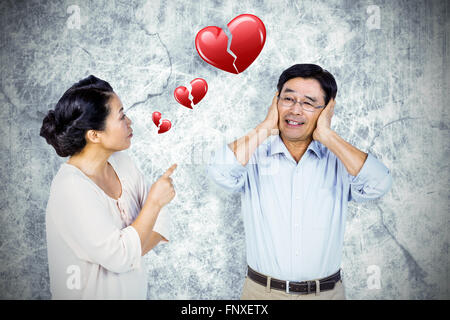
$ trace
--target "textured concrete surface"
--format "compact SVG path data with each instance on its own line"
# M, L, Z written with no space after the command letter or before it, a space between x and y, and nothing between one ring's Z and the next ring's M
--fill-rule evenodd
M449 97L449 1L255 1L117 1L2 1L0 5L1 57L0 114L1 147L0 297L4 299L50 299L45 233L45 210L51 181L63 160L39 135L42 118L71 84L90 74L109 81L122 100L133 123L134 137L129 153L152 182L173 162L180 164L173 177L178 194L170 205L173 221L173 238L170 244L157 248L146 257L149 276L149 299L239 299L246 267L244 238L239 196L225 193L206 178L205 166L211 150L220 143L241 136L263 120L282 70L296 63L317 63L334 74L339 88L332 128L345 139L364 151L371 151L391 169L394 181L392 191L380 200L365 204L351 204L346 232L343 266L347 298L352 299L449 299ZM259 57L244 73L233 75L214 68L199 58L194 45L195 34L202 28L211 25L222 27L240 13L254 13L266 24L267 42ZM173 90L197 77L205 78L210 88L206 96L192 111L181 106L173 99ZM172 122L172 130L159 136L150 118L156 109Z

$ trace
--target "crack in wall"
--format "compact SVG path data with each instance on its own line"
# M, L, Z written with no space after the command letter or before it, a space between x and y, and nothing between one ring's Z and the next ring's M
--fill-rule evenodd
M389 229L385 223L383 213L383 211L378 203L376 206L378 208L381 220L381 224L388 234L398 246L402 252L406 260L407 264L409 278L410 280L414 279L415 281L420 283L420 287L430 287L429 286L424 279L427 275L427 274L408 250L403 246ZM417 284L413 284L414 287L419 287ZM425 295L419 298L427 298ZM421 292L421 295L426 294Z
M88 54L89 58L93 61L94 61L92 54L86 49L85 48L78 44L78 47Z
M143 30L146 35L151 36L157 36L160 42L166 51L169 62L170 69L170 73L166 80L166 82L163 86L161 92L153 94L148 94L146 98L144 100L138 101L132 104L125 112L127 112L133 108L141 104L143 104L150 100L150 99L154 97L163 95L169 84L169 81L172 75L173 70L173 66L171 56L169 51L166 45L161 39L159 33L150 33L141 23L137 23L138 26Z
M392 121L383 126L376 135L375 135L370 144L368 150L369 151L371 150L375 142L375 141L381 134L385 128L395 123L402 121L412 120L419 119L418 117L406 117L402 118L395 120Z

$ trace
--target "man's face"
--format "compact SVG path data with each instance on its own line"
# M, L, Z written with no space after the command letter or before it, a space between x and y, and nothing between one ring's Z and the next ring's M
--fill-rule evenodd
M322 89L319 82L314 79L307 79L298 77L289 80L285 82L279 96L278 102L279 122L278 124L281 135L283 138L293 142L298 141L304 141L311 140L314 129L316 128L317 120L324 108L316 109L312 112L306 111L297 103L290 107L283 106L282 101L283 98L289 98L295 101L301 101L305 107L310 105L315 106L324 106L325 102L325 93ZM303 124L294 124L297 123L305 123Z

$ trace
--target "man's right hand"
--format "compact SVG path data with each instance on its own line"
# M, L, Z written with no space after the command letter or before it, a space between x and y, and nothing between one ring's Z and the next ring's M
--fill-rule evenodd
M264 121L260 124L260 128L270 131L270 135L276 135L279 133L278 122L279 117L278 112L278 93L277 91L275 95L273 98L272 103L269 109L266 117Z
M146 202L149 202L161 208L170 202L175 196L175 191L173 185L172 178L169 176L173 173L177 166L177 164L174 164L154 183L150 189Z

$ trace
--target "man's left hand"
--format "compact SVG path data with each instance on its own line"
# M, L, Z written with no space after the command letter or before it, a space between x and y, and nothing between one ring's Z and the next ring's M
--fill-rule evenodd
M321 141L327 133L328 132L330 132L331 128L331 120L334 114L335 99L330 99L329 103L327 105L321 113L317 121L316 127L313 133L313 139L316 140Z

